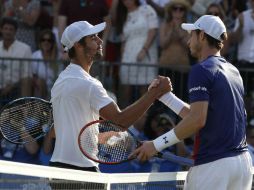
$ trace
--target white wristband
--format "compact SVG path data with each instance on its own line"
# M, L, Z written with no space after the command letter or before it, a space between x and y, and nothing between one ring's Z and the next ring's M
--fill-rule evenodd
M162 135L154 140L153 139L153 143L154 145L156 150L159 152L166 148L175 144L179 142L180 142L180 141L175 134L174 129L173 129L168 132Z
M159 100L171 109L177 114L179 114L182 109L186 106L186 103L184 102L173 94L174 93L171 92L164 94Z

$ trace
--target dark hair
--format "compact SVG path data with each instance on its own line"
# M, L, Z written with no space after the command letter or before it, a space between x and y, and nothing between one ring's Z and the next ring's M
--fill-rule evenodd
M122 0L119 0L118 3L116 10L116 32L118 35L122 33L123 29L123 26L127 18L128 11L124 4L123 4ZM140 2L139 0L135 0L135 4L138 6L140 6Z
M206 14L211 15L218 16L223 20L225 16L225 14L223 10L220 5L216 3L213 3L209 5L206 10ZM219 12L218 11L218 15L212 14L209 10L214 7L217 8Z
M227 39L227 33L225 32L223 33L222 33L220 37L222 40L222 41L220 41L205 33L204 33L206 38L208 42L208 44L210 47L214 47L219 50L221 50L223 47L223 41L228 40ZM195 30L195 31L198 35L201 31L202 30Z
M51 50L51 59L56 59L57 57L57 47L55 34L51 31L53 30L47 29L43 30L42 30L39 35L39 41L38 45L41 50L41 43L44 38L45 35L49 35L50 36Z
M74 46L72 48L68 50L68 55L70 59L75 58L76 54L76 52ZM79 44L80 42L80 44L85 46L86 45L85 40L86 36L82 38L78 41Z
M18 25L16 20L10 17L3 17L1 21L1 26L0 24L1 28L6 24L9 24L13 26L14 26L15 30L19 29L18 28Z
M52 40L52 43L55 43L56 42L56 38L54 33L51 31L53 30L47 29L43 30L42 30L39 35L39 40L41 41L45 35L49 35L51 40Z

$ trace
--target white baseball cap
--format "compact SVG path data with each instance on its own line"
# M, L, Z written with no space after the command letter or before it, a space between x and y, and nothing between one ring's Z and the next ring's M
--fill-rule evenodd
M63 33L61 38L61 42L65 47L65 51L67 51L72 48L75 42L77 42L84 37L87 36L101 32L105 28L106 24L105 22L101 23L97 25L92 25L86 21L79 21L71 24L67 27L65 29Z
M182 23L181 28L188 31L197 30L201 30L203 31L210 36L220 41L222 41L221 37L220 37L225 31L226 33L226 28L223 22L218 16L208 15L203 15L194 23L193 24L187 23Z

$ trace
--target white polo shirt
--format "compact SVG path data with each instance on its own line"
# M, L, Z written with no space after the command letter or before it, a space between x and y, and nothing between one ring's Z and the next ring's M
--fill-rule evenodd
M1 80L0 81L0 88L4 88L9 85L12 84L17 83L20 79L30 77L32 76L31 66L30 62L26 61L10 60L6 59L8 60L1 60L0 63ZM4 49L3 41L0 41L0 57L3 58L19 58L30 59L32 55L31 48L26 44L17 40L15 40L8 49Z
M99 110L113 101L108 95L101 82L89 75L83 68L78 65L71 63L59 76L54 85L51 91L51 100L53 107L54 126L56 135L56 141L54 151L51 160L53 162L58 162L65 163L81 167L89 167L98 166L98 164L90 160L82 154L78 146L78 135L81 128L90 122L99 119Z

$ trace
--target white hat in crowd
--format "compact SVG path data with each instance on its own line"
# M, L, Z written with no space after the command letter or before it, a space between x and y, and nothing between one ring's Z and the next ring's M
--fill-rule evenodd
M223 40L219 37L225 32L226 32L226 28L223 22L218 16L208 15L203 15L194 23L192 24L188 23L184 23L180 26L185 30L189 31L196 30L201 30L203 31L210 36L220 41L222 41Z
M65 46L65 50L67 51L72 48L75 42L77 42L84 37L87 36L101 32L105 28L106 24L104 21L103 23L96 25L92 25L86 21L79 21L71 24L67 27L65 29L62 35L61 39L61 43Z

